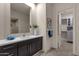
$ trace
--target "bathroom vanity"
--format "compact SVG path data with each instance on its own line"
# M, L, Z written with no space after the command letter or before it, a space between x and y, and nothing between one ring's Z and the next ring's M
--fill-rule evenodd
M3 7L3 9L0 10L5 10L6 12L6 10L9 12L4 14L4 16L6 17L1 18L3 22L4 23L0 23L4 25L0 27L4 27L0 29L3 30L0 35L2 40L0 40L0 56L31 56L38 52L38 51L42 50L42 45L43 37L40 35L38 35L39 33L39 29L37 32L37 35L32 35L26 33L29 33L34 34L34 31L32 26L30 29L30 24L31 26L34 24L31 24L30 16L31 12L30 14L31 7L24 3L9 3L9 4L4 4L6 5L1 7ZM13 40L12 40L2 39L4 38L8 37L9 34L10 36L13 35L17 37ZM7 5L10 7L8 8L4 8L7 7ZM4 11L2 12L4 13ZM7 22L6 20L7 18ZM36 23L35 25L37 25ZM30 30L31 29L33 30ZM5 34L2 34L3 33Z
M43 37L39 35L35 36L32 36L31 38L31 36L26 38L25 36L25 38L21 37L19 37L13 40L9 40L3 39L5 40L0 40L0 56L31 56L38 52L38 51L42 50L42 41Z

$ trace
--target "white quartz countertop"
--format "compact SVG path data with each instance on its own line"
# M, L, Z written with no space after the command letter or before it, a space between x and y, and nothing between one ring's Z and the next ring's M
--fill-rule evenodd
M0 40L0 46L2 46L14 43L19 42L26 40L28 40L39 37L42 37L42 35L29 35L31 36L26 36L22 37L24 36L20 37L15 38L17 39L12 40L8 40L6 39Z

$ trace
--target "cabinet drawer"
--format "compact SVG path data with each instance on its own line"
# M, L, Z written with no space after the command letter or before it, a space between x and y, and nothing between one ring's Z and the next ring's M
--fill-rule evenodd
M2 56L8 55L6 56L10 55L13 56L17 56L17 45L15 44L12 44L8 45L0 47L0 56L1 56L4 55Z

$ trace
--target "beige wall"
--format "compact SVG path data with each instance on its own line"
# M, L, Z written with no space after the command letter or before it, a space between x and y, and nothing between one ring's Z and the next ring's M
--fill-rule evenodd
M53 6L55 5L51 3L47 3L46 6L46 13L47 17L52 19L52 23L53 31L53 37L50 39L48 39L50 44L49 47L52 48L50 47L55 48L57 48L57 42L56 44L57 40L56 41L57 37L56 39L57 35L56 30L57 32L56 25L56 7Z
M3 11L4 7L4 4L0 4L0 38L2 39L4 35L4 22L3 24L4 20L3 16L4 14L4 9Z
M53 15L52 8L50 7L54 6L50 4L46 4L46 21L47 19L47 18L51 18L52 20L52 26L53 30L52 28L53 32L53 35L50 39L48 36L48 31L47 33L48 29L46 29L46 34L47 42L48 50L49 50L53 47L52 44L53 40L55 36L54 35L55 31L54 30L54 22L53 17L52 13ZM46 23L46 25L47 25L47 24Z
M74 39L75 43L75 51L78 56L79 54L79 4L76 4L75 7L75 32L76 30L75 35L75 41Z
M58 36L58 15L60 12L63 12L64 10L69 10L69 9L72 9L72 11L71 11L73 13L74 17L73 18L74 20L73 20L73 26L74 28L73 28L73 32L75 33L73 34L73 41L75 42L73 43L73 52L75 54L77 53L78 55L79 50L78 47L79 45L78 45L78 38L79 36L78 36L79 35L78 32L75 32L75 31L78 31L78 27L77 27L79 23L78 23L78 18L79 16L78 15L79 8L78 5L75 7L75 4L71 3L71 4L68 4L68 3L63 3L63 4L62 3L57 3L55 4L55 3L54 4L49 4L50 6L49 6L49 10L51 13L47 13L50 14L50 17L52 17L53 20L53 29L54 29L54 35L52 39L52 47L57 48L59 43L58 42L60 41L58 39L59 36ZM77 10L74 9L77 8ZM76 13L77 13L77 16L76 16ZM75 19L75 16L76 16L76 19ZM77 24L75 25L75 23ZM75 37L77 35L77 37ZM75 20L77 20L75 21ZM77 22L77 23L76 22ZM76 27L76 28L75 28Z
M39 27L40 33L42 36L43 34L43 51L46 52L47 52L48 48L49 49L47 40L46 35L46 4L38 4L36 8L37 8L37 15L36 13L37 17L37 23Z
M9 34L9 28L10 30L9 24L10 24L9 20L11 19L9 19L10 15L10 11L9 13L10 9L10 4L6 3L0 3L0 39L2 39L7 35Z
M51 8L53 5L50 5L50 4L39 3L36 7L37 9L36 10L37 10L37 14L36 14L37 15L36 17L38 18L36 20L38 25L39 26L40 34L43 35L43 51L46 52L52 48L57 46L55 44L57 43L54 41L53 43L53 40L56 40L54 38L57 38L55 37L55 31L57 31L55 30L55 22L53 18L53 12L51 12L53 9ZM46 20L47 18L51 18L53 22L52 22L53 26L52 26L53 27L53 32L54 32L53 34L54 34L53 37L49 38L47 34L47 27L46 28L47 24L46 24ZM55 43L54 42L55 42ZM54 44L54 45L53 44Z

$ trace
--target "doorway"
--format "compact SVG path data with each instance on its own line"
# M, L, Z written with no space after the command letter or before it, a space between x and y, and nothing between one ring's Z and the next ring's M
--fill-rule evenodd
M68 9L66 10L65 10L61 12L59 12L58 21L58 34L59 32L58 37L59 35L58 47L63 49L64 48L69 51L71 51L72 54L73 52L73 9Z

